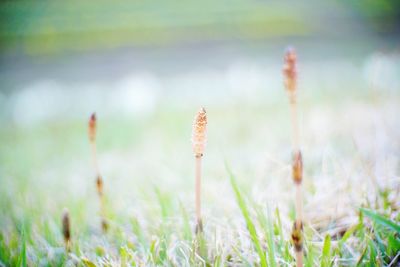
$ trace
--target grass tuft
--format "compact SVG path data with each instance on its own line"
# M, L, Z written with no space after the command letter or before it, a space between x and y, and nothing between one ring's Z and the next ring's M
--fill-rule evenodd
M26 247L26 241L25 232L24 228L22 228L21 233L21 248L18 260L18 266L25 267L27 266L27 262Z
M226 165L226 169L229 175L230 179L231 185L235 194L236 199L240 209L244 218L253 244L259 257L261 266L264 267L268 266L266 260L266 256L262 248L259 240L257 234L255 226L252 221L250 214L244 199L241 194L236 182L235 177L227 164L224 165Z

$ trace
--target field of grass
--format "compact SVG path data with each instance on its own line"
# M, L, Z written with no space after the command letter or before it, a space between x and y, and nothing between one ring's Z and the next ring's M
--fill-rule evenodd
M79 119L57 120L22 126L11 124L1 125L0 133L0 266L250 266L294 266L294 253L290 238L294 215L293 192L294 188L290 175L291 151L289 113L286 95L283 88L278 101L246 103L237 102L206 106L208 119L208 141L203 160L202 202L204 230L203 234L194 234L195 223L194 206L194 162L190 140L192 122L198 107L175 107L161 101L153 113L138 118L105 116L98 109L98 156L100 171L103 175L109 231L105 234L101 231L98 202L87 134L87 121L90 114L83 114ZM400 266L400 189L399 166L400 144L399 95L395 92L382 92L371 90L340 90L317 94L311 90L301 95L299 104L301 136L304 161L304 204L305 266ZM61 218L64 208L69 209L72 247L68 254L64 247Z
M400 266L400 78L400 59L398 47L399 4L393 0L312 2L231 0L191 2L172 0L149 2L70 1L66 2L43 0L38 3L23 0L0 2L0 266L296 266L304 253L304 266ZM299 88L298 109L301 148L296 147L297 134L292 129L289 105L282 78L282 48L291 42L299 51L298 82L295 67L286 69L286 81L292 79ZM197 151L195 160L191 142L193 118L202 105L207 111L207 144L204 153ZM298 187L292 183L292 155L301 151L304 163L303 178ZM88 118L95 111L98 119L95 149L88 137ZM292 230L294 220L299 234L303 217L303 251L296 253ZM201 179L201 209L196 197L195 177ZM69 214L70 242L65 241L65 214ZM99 173L94 167L92 153L96 149Z

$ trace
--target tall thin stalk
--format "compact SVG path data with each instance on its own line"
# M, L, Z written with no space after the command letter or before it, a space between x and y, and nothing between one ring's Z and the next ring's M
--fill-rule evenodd
M303 226L302 189L303 167L299 136L297 108L297 57L294 49L290 48L286 52L284 59L284 65L283 69L284 79L284 84L289 98L292 129L292 145L293 149L292 170L292 177L295 184L295 202L296 216L292 232L292 240L294 244L296 256L296 266L303 266L303 235L302 230Z
M100 202L100 209L101 225L103 232L106 232L108 228L108 224L106 218L105 205L105 201L103 189L104 184L99 169L97 159L96 139L97 127L97 120L96 115L94 112L89 119L88 132L92 155L92 162L96 177L96 187Z
M205 108L201 108L195 117L192 134L192 144L195 157L195 198L196 220L196 234L203 231L202 219L201 214L201 181L202 159L205 147L206 139L206 130L207 120Z

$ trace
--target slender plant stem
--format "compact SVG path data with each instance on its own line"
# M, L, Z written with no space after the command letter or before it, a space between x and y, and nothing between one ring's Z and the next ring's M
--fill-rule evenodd
M67 253L71 252L71 244L70 240L69 240L65 242L65 248L67 252Z
M303 265L303 251L296 251L296 266L298 267L302 267Z
M300 155L300 143L298 122L297 107L296 95L290 95L290 105L292 128L292 138L293 154L295 158L292 160L297 160L298 154ZM296 214L295 225L296 229L302 229L303 213L302 187L302 180L298 181L295 181L295 204ZM303 266L303 247L301 243L301 250L296 250L296 266L299 267ZM297 164L294 161L293 164ZM301 170L302 172L302 167ZM302 178L302 173L301 176Z
M302 188L301 184L296 184L295 188L296 192L296 205L295 203L296 209L296 220L299 224L300 223L303 221L303 217L302 208L303 210L302 203Z
M95 141L92 141L91 144L92 158L92 162L96 177L98 177L100 175L98 166L97 155L97 151Z
M199 155L197 155L195 159L196 159L196 163L195 174L196 177L195 182L195 203L196 213L197 227L200 232L202 227L201 224L202 224L201 219L201 169L202 157Z
M106 232L107 226L106 218L105 205L105 200L103 190L103 181L101 176L100 173L98 165L97 156L96 142L95 141L91 141L92 158L92 162L96 177L97 189L98 196L100 201L100 213L102 230Z
M207 118L205 109L201 108L198 112L196 116L193 124L192 137L192 142L193 150L195 157L195 202L196 220L196 224L195 233L202 233L201 205L201 170L202 156L203 156L206 139L206 132Z
M297 111L297 104L295 98L295 96L291 96L290 99L290 105L292 128L292 143L294 152L296 152L300 150L299 132L298 122Z
M295 153L299 153L300 151L299 130L298 125L297 106L296 101L293 96L292 98L291 96L290 103L291 114L292 128L292 136L293 152ZM302 222L303 213L302 208L302 181L299 182L301 183L296 183L296 196L295 200L296 212L296 220L300 222Z

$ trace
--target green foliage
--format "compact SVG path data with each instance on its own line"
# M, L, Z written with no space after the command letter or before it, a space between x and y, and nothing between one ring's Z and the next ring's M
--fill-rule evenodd
M315 266L315 261L314 263L315 257L315 250L314 246L310 243L307 243L308 246L306 247L308 248L305 260L305 266L307 267L311 267Z
M18 266L25 267L27 266L26 246L25 230L23 229L22 228L21 237L21 246L20 253L18 261Z
M11 258L11 252L8 248L2 232L0 232L0 262L1 262L7 265L12 265L10 264Z
M261 226L264 231L267 243L267 247L268 257L269 266L277 266L275 253L274 234L274 230L273 225L271 221L272 219L270 213L269 207L266 208L261 206L256 208L257 217L259 222ZM265 214L265 210L267 210L267 217Z
M162 193L158 187L154 187L156 188L154 189L158 200L161 211L161 215L164 221L167 219L169 212L169 208L171 205L170 200L168 197L168 195Z
M81 260L83 264L87 267L96 267L95 263L94 263L88 259L84 257L82 257Z
M321 267L328 267L330 266L331 256L331 239L330 235L326 235L324 241L322 252L321 261Z
M99 235L92 232L81 232L83 239L75 239L73 252L69 255L64 252L57 224L52 216L44 217L33 214L24 217L20 220L16 219L17 232L0 232L0 263L13 266L27 266L40 263L46 266L63 266L72 259L80 261L80 265L89 267L96 266L101 262L106 263L114 253L111 244L115 244L118 248L117 257L123 266L141 266L137 259L142 259L143 263L160 266L191 265L224 266L231 264L245 266L252 266L256 263L243 255L243 248L238 244L229 244L233 250L227 251L216 249L214 237L208 233L194 235L190 225L190 216L184 204L178 200L180 210L172 209L174 200L171 196L156 188L154 201L157 218L162 218L162 223L145 228L136 217L130 217L128 227L134 235L128 236L122 227L114 226L112 231L106 236L100 238L100 242L88 243L89 237ZM346 266L379 266L386 265L393 261L400 249L400 239L398 233L398 224L387 216L370 209L360 208L359 222L346 230L341 238L337 240L337 246L333 246L330 234L326 234L322 246L310 241L314 235L310 228L305 227L305 266L319 266L328 267L338 262ZM279 266L284 262L292 264L293 260L290 241L287 237L288 230L282 224L280 210L276 207L272 215L268 206L259 204L251 200L246 201L232 172L227 165L230 182L238 205L244 219L251 243L259 258L258 263L262 266ZM176 262L171 256L171 250L175 247L182 259ZM181 218L180 225L170 225L169 217ZM84 221L83 217L78 216L74 221L74 226L79 228L79 224ZM88 258L72 254L77 251L88 253ZM364 223L366 219L372 220L373 229ZM255 210L256 220L251 216L251 210ZM28 245L29 253L34 253L32 258L28 257ZM40 242L44 243L45 248L38 246ZM78 204L75 211L82 209ZM385 195L381 195L383 204ZM180 243L185 244L178 248ZM258 231L256 225L260 227ZM174 241L178 238L179 242Z
M361 212L364 214L376 223L387 227L398 233L400 233L400 225L396 223L391 220L384 217L378 214L371 210L363 208L360 208Z
M256 229L252 221L251 217L244 199L242 196L238 187L234 176L227 164L226 163L226 168L230 177L230 181L236 197L237 202L244 218L252 241L255 248L259 256L261 267L267 267L266 256L262 248L259 240L257 234Z
M393 233L388 236L388 245L387 249L388 255L393 257L396 256L396 252L397 254L400 250L400 237L394 233Z
M107 194L113 217L108 234L102 235L98 223L97 202L89 165L84 141L79 141L85 129L78 123L68 123L62 125L45 124L24 129L0 130L0 135L5 140L0 147L0 157L2 164L0 171L0 266L112 266L119 263L123 266L294 266L293 249L290 239L292 202L289 196L289 203L271 201L268 184L272 179L268 175L257 181L235 177L229 168L230 182L234 195L221 193L225 188L213 188L229 181L223 179L225 172L218 162L211 169L205 168L205 181L203 189L205 231L200 237L194 234L192 159L180 162L182 152L187 150L187 138L181 143L169 143L170 138L179 140L190 134L190 128L181 136L171 123L175 118L168 113L150 118L149 125L137 129L130 121L120 122L107 128L103 122L102 135L108 140L98 145L105 150L106 157L98 156L101 163L115 156L118 162L123 160L130 150L125 147L133 146L132 151L147 152L136 147L146 142L147 136L155 136L160 132L167 135L164 146L159 144L168 156L174 151L173 159L151 167L155 171L144 178L138 171L114 170L107 175ZM349 207L348 214L359 217L350 218L351 224L340 224L340 233L331 234L331 230L336 228L336 221L314 229L313 221L304 228L305 266L385 266L389 265L395 258L400 250L399 221L398 209L393 188L387 188L370 200L368 205L360 210ZM70 210L72 225L72 253L65 253L60 226L60 213L65 206ZM243 193L257 191L260 184L266 188L263 196ZM117 133L118 138L112 140L114 128L128 129L126 133ZM183 121L192 119L180 116L176 127L184 129ZM205 157L205 167L215 163L213 157ZM157 120L161 120L165 127L157 128ZM237 166L245 174L251 170ZM310 196L306 185L305 196ZM53 157L60 152L58 160ZM178 179L170 180L174 175ZM130 143L129 138L136 139ZM14 162L12 158L21 159Z
M181 201L179 201L179 204L183 220L183 227L182 232L183 230L183 235L184 239L188 240L188 241L192 240L192 231L190 226L189 217L185 208Z

